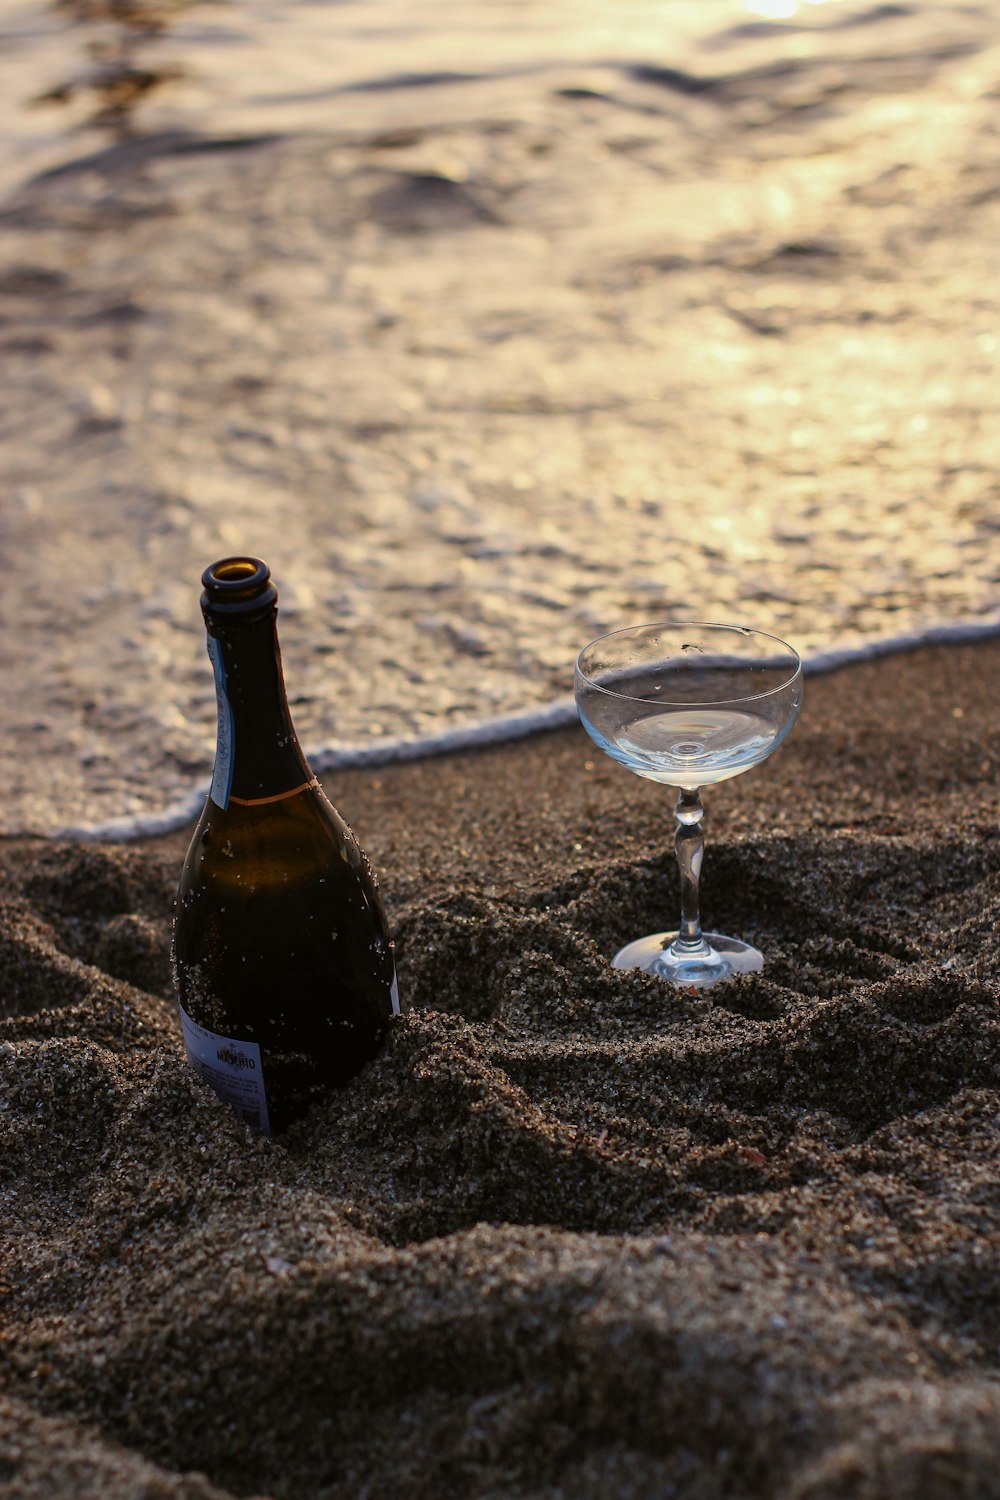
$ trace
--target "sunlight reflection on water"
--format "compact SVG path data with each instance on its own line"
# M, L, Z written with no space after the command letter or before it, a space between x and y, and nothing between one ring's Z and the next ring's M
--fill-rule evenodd
M767 19L784 20L795 18L804 7L815 7L827 4L829 0L743 0L745 8L750 13Z
M557 699L581 643L620 624L653 617L743 619L814 650L896 636L942 621L987 622L997 611L996 384L995 0L944 12L942 7L803 5L792 25L747 24L747 4L455 1L444 38L438 9L419 0L340 6L249 0L189 9L161 44L185 75L140 106L135 143L109 152L107 136L64 134L62 159L103 150L89 167L31 184L4 219L8 269L0 278L10 420L0 442L14 497L0 519L9 607L25 628L0 659L2 831L147 811L183 797L211 757L212 697L197 608L197 577L212 558L244 550L266 557L281 588L286 658L298 727L308 746L434 734ZM52 12L45 10L38 86L58 80ZM45 785L24 751L45 730ZM0 0L0 32L29 6ZM11 56L34 56L26 21Z

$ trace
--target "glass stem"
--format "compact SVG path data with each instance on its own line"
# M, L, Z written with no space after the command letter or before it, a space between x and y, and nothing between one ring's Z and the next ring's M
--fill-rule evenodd
M682 790L678 794L676 806L677 829L675 836L675 848L680 878L681 896L681 921L677 937L671 945L671 951L690 955L707 951L708 947L702 935L699 906L699 886L704 847L704 835L702 824L704 810L698 789Z

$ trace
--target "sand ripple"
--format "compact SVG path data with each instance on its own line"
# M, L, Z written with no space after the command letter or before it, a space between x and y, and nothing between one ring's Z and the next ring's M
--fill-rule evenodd
M0 920L7 1019L0 1023L0 1159L10 1237L3 1274L4 1470L32 1500L75 1454L85 1496L455 1497L780 1496L782 1500L928 1500L991 1495L1000 1458L1000 1283L995 1252L1000 1027L996 963L980 935L1000 920L1000 851L992 835L967 839L951 853L916 839L827 839L734 840L715 851L712 888L736 924L766 944L769 970L723 990L715 1005L606 966L606 923L651 924L663 898L660 862L580 872L517 903L447 890L396 914L401 977L410 1004L380 1059L276 1143L253 1137L182 1062L167 973L164 898L173 862L150 852L43 848L9 871ZM934 882L934 930L919 893Z

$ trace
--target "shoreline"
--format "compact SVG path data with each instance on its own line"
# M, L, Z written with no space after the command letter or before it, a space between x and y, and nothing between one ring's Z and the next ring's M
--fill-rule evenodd
M491 746L511 744L578 723L574 699L568 695L543 706L517 711L409 740L383 739L352 746L327 745L306 753L308 761L320 777L348 770L385 767L456 754ZM969 645L1000 638L1000 620L983 622L949 622L898 635L876 639L851 647L832 647L804 658L805 678L809 679L890 656L915 652L926 648ZM109 819L96 824L72 823L49 830L7 833L8 838L38 837L60 841L127 843L165 835L186 826L201 813L210 771L182 802L155 813Z

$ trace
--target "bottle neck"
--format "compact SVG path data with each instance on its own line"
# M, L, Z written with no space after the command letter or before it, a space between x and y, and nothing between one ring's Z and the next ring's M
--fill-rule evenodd
M223 809L231 802L250 804L276 800L294 793L314 779L297 740L286 698L276 626L276 608L272 606L253 618L220 617L205 609L209 653L215 670L219 718L217 752L210 797Z

